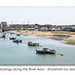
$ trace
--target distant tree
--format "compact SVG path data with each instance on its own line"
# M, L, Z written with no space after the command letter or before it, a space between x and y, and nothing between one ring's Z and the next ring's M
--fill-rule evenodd
M34 24L36 25L35 29L39 29L39 24Z
M36 24L34 25L38 25L40 24Z

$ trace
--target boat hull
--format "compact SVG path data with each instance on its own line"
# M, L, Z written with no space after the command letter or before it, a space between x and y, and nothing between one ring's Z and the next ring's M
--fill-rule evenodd
M55 54L57 52L55 50L44 48L46 49L41 50L37 49L36 52L36 53L45 54Z
M20 34L18 33L15 35L20 36Z
M28 42L28 46L39 46L39 43L36 43Z
M16 40L16 38L8 38L11 40Z
M2 38L6 38L6 36L4 35L2 35Z
M17 43L21 43L23 41L21 40L13 40L13 42Z
M46 54L55 54L57 52L55 51L46 51Z
M46 54L46 52L42 51L36 50L36 53L42 54Z

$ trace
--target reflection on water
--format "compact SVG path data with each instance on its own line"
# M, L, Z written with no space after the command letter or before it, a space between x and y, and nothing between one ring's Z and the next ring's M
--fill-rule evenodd
M42 65L48 65L55 64L53 65L58 64L58 65L61 64L75 64L75 59L74 61L75 53L75 47L74 45L70 45L59 43L59 41L54 40L50 39L46 39L34 37L28 36L16 36L15 34L13 35L8 34L7 33L6 38L8 38L8 39L4 39L0 38L0 66L1 64L12 65L10 64L17 65L37 65L35 64ZM38 47L41 49L45 47L52 48L50 49L54 49L56 50L56 54L38 54L36 53L36 49L38 48L37 46L35 47L28 46L27 42L29 41L41 43L39 44L43 46L42 47ZM16 37L16 38L21 40L24 42L20 43L15 43L11 40L9 40L9 36L10 37ZM59 54L62 53L65 55L61 56L57 54Z

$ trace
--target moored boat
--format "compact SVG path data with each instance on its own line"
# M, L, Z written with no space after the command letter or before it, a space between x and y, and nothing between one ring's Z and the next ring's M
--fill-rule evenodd
M16 40L16 38L14 37L9 37L10 40Z
M39 46L39 43L32 43L30 40L28 43L28 46Z
M37 53L41 54L45 54L47 53L43 50L41 50L37 49L36 52Z
M20 43L23 41L21 40L13 40L13 42Z
M50 49L46 50L46 53L49 54L55 54L56 52L56 51L52 49Z
M55 50L47 48L43 48L43 50L38 49L37 48L36 53L45 54L55 54L57 52Z
M14 32L10 32L10 34L14 34Z
M6 38L6 36L4 35L2 35L2 38Z
M17 36L20 36L20 33L16 33Z

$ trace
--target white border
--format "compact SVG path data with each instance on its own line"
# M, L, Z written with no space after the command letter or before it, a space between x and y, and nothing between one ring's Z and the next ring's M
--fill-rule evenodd
M0 0L0 6L75 6L75 0Z
M0 6L75 6L75 0L0 0ZM29 74L37 75L42 75L40 74L44 75L48 74L46 75L68 75L66 74L70 75L74 75L74 71L68 72L70 71L65 72L67 71L63 72L65 71L54 71L52 72L48 71L50 72L44 71L36 71L38 72L34 71L29 71L25 72L27 71L21 71L23 72L17 71L18 72L14 71L15 72L11 71L13 72L6 71L2 71L2 73L0 70L0 74L3 75L31 75ZM56 66L57 68L60 66ZM1 65L0 69L1 68L2 66ZM8 65L7 67L9 68L9 67ZM5 67L7 66L3 66L4 67ZM13 67L15 67L14 65ZM25 67L24 65L23 67ZM35 67L34 65L33 67ZM46 67L45 65L44 67ZM20 67L21 67L21 66L20 65ZM29 67L29 66L28 65L28 67ZM66 66L65 65L65 67L66 67ZM11 66L12 67L11 65L10 68Z

